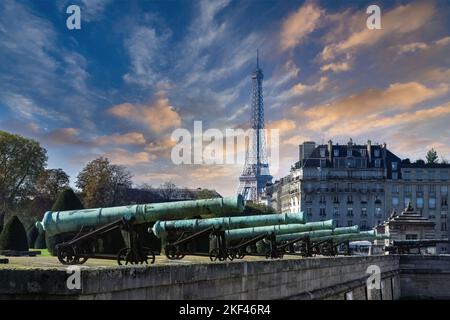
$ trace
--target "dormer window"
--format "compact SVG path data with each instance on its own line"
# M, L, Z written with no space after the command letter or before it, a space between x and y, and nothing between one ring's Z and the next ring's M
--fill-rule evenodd
M339 149L334 149L334 156L337 157L339 156Z
M366 149L362 149L360 150L361 156L362 157L366 157L367 151L366 153L367 150Z
M320 157L323 157L321 158L325 157L325 149L320 149Z
M352 149L347 149L347 156L350 157L352 156Z
M374 156L376 157L380 157L380 150L379 149L375 149L374 152Z

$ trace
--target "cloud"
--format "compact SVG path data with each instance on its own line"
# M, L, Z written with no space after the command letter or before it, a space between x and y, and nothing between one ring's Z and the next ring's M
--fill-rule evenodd
M181 118L179 114L170 104L168 99L164 94L160 93L156 101L150 105L137 105L129 103L125 103L113 106L108 111L109 114L119 118L141 123L146 125L148 129L156 133L160 133L172 128L180 127L181 123Z
M450 115L450 103L449 103L435 107L426 109L422 109L412 112L399 113L393 116L389 116L371 115L367 117L365 121L357 120L346 122L345 126L333 126L328 130L328 134L333 135L342 135L350 132L353 134L360 134L375 130L383 130L388 127L396 127L405 124L414 125L412 124L442 118Z
M60 128L58 129L52 130L52 131L44 135L44 139L53 143L67 145L85 145L89 143L80 138L80 130L75 128Z
M327 64L321 67L321 71L331 71L336 73L339 72L344 71L348 71L350 68L350 63L348 62L341 62L339 63L333 63Z
M303 115L308 117L309 121L307 127L314 130L319 130L338 122L346 121L350 119L363 119L369 115L387 111L394 109L399 110L408 109L424 101L440 96L448 91L448 86L440 86L433 88L429 88L418 82L411 82L407 83L396 83L389 85L389 87L383 90L370 88L353 95L348 96L328 104L314 106L304 111ZM292 112L297 115L300 110L293 108Z
M138 132L128 132L130 133L121 134L117 134L100 136L94 139L93 141L95 145L101 145L112 144L119 145L117 144L132 145L142 145L146 143L146 140L143 134Z
M96 21L101 19L105 16L103 14L106 8L111 2L111 0L81 0L82 4L81 8L82 16L81 14L82 21L88 21L86 22Z
M299 135L295 135L283 140L283 145L286 145L298 147L298 145L305 141L311 141L311 139L309 136Z
M161 73L162 68L165 66L168 56L164 51L166 47L166 42L172 34L169 30L165 30L163 34L158 34L155 28L140 26L136 26L131 30L130 35L126 40L124 44L128 52L130 59L130 71L123 76L123 78L126 82L150 87L165 78Z
M283 22L280 37L280 44L282 50L292 49L298 45L311 33L317 28L323 12L314 2L310 1L303 5L296 11L289 15Z
M330 44L325 46L320 56L323 61L328 61L333 59L338 55L342 53L347 53L365 47L370 47L389 37L398 36L402 36L417 30L427 24L432 18L435 12L434 4L430 2L417 1L406 5L401 5L387 12L382 14L382 30L370 30L364 25L361 30L352 34L347 38L340 42Z
M296 125L294 121L289 119L280 119L282 120L269 121L267 122L266 127L268 130L277 129L280 131L280 134L283 134L292 130L296 128Z
M155 157L144 151L138 152L131 152L125 149L119 148L115 148L114 150L106 152L102 155L110 159L112 163L122 165L129 166L133 166L145 164L149 164Z

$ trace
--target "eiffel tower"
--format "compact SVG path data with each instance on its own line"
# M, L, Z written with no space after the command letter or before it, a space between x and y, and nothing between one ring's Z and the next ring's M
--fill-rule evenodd
M241 175L239 181L238 193L242 195L245 200L249 200L257 203L263 195L266 184L272 181L272 177L269 172L269 167L267 159L266 146L266 140L264 120L263 89L262 90L263 72L259 65L259 53L257 49L257 55L256 68L252 74L251 120L252 135L250 138L250 142L246 150L245 164Z

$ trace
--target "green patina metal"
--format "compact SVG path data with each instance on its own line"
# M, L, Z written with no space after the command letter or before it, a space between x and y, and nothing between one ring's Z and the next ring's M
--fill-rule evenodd
M300 232L305 232L317 230L328 229L334 229L334 224L333 220L325 220L327 221L314 222L302 224L275 225L255 227L251 228L233 229L225 231L225 236L227 240L232 240L246 238L251 238L263 234L268 234L272 233L277 235L293 233Z
M217 218L201 219L175 220L169 221L157 221L154 225L152 230L155 235L159 238L166 236L169 231L188 231L195 232L212 227L223 230L247 228L271 225L293 224L303 224L306 222L302 211L297 213L275 214L248 216L226 217Z
M320 237L315 237L311 239L314 242L319 242L327 240L333 240L334 242L355 241L361 241L365 240L369 241L380 240L385 239L386 236L381 234L376 234L376 230L372 230L368 231L362 231L355 233L338 234Z
M41 222L36 222L36 226L40 232L45 231L47 235L51 235L69 232L74 232L78 231L83 227L95 227L104 225L120 219L130 220L134 218L136 224L156 221L163 219L176 219L191 218L196 216L200 216L205 218L219 216L237 215L243 212L244 208L244 201L241 195L235 197L182 201L124 206L66 211L52 212L46 212Z
M359 228L356 224L355 226L338 228L325 230L320 230L307 232L293 233L289 234L277 235L276 240L279 241L288 241L296 239L303 237L308 237L311 239L330 236L337 235L359 233Z

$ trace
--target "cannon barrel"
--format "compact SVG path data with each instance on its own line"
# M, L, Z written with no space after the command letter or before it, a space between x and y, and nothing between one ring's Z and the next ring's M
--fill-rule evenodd
M241 195L236 197L181 201L133 205L103 208L53 212L52 211L46 212L41 222L36 222L36 226L40 233L44 231L49 235L78 231L83 227L92 227L101 226L120 219L130 220L134 218L136 224L156 221L163 219L174 219L191 218L195 216L207 217L232 215L242 213L244 209L244 201Z
M227 240L231 240L254 237L263 234L268 233L266 234L273 233L277 235L284 234L299 232L303 232L326 229L334 229L334 223L332 219L323 221L307 223L303 224L297 224L275 225L255 227L251 228L233 229L225 231L225 236Z
M171 231L187 231L196 232L207 228L214 227L218 229L224 230L242 228L246 228L262 226L283 224L287 224L291 223L302 224L306 222L302 211L297 213L273 214L249 216L223 217L218 218L200 219L175 220L169 221L157 221L152 228L153 233L159 238L164 237Z
M366 240L371 241L380 239L384 239L384 235L377 235L374 229L369 231L362 231L355 233L338 234L321 237L312 238L311 240L314 242L319 242L327 240L332 240L336 242L351 241L355 241Z
M317 238L331 236L335 235L359 233L359 228L356 224L355 226L338 228L325 230L319 230L307 232L294 233L278 235L276 237L276 241L288 241L296 239L303 237L308 237L312 239Z

